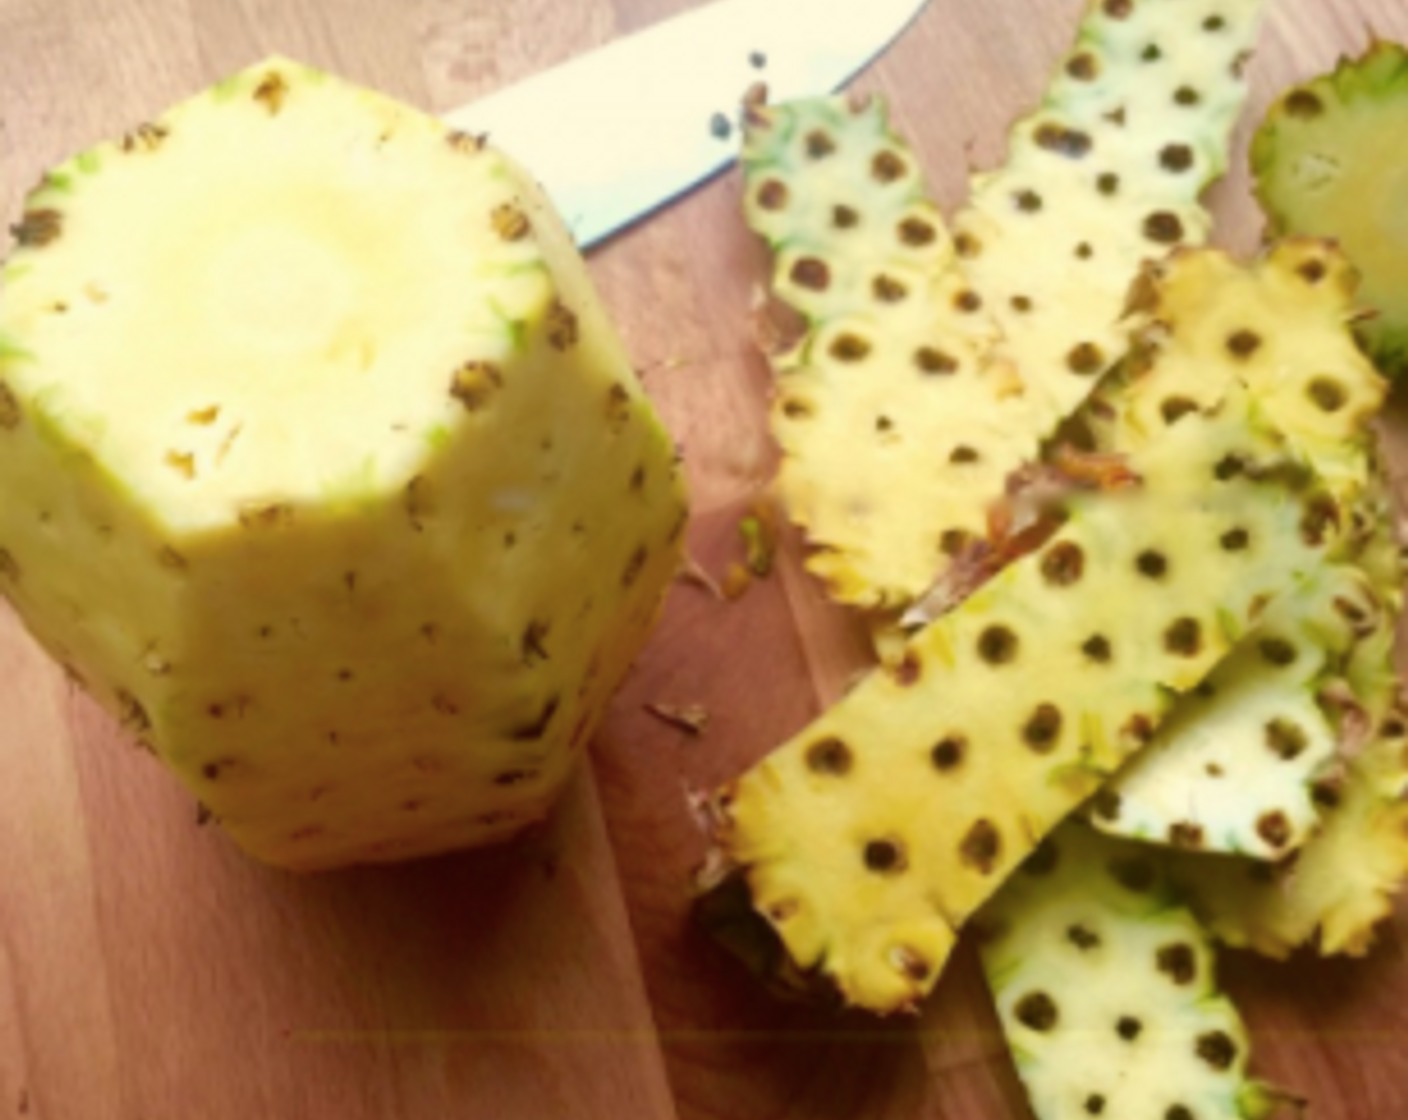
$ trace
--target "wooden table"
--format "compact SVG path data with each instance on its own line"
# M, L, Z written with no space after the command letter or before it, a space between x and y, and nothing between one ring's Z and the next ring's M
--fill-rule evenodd
M703 848L685 794L730 776L804 722L866 659L858 630L799 574L790 540L780 574L730 605L683 584L595 747L595 758L549 829L527 845L398 867L297 879L251 865L214 829L197 827L192 801L65 681L0 607L0 1114L55 1120L516 1120L520 1118L1013 1118L1026 1114L970 951L961 951L920 1021L880 1024L778 1005L686 923L688 880ZM430 109L444 109L693 3L682 0L0 0L0 209L8 220L41 168L272 50L337 70ZM666 418L685 447L697 514L689 536L695 556L715 571L739 554L735 523L769 476L773 455L763 420L769 375L748 341L748 305L762 257L737 216L738 178L733 172L593 254L590 265ZM967 166L997 160L1006 121L1032 101L1070 32L1081 0L932 0L918 23L858 84L890 95L946 206L960 200ZM1225 970L1255 1029L1259 1071L1314 1096L1316 1120L1408 1116L1408 962L1396 927L1367 961L1271 965L1232 954ZM1366 26L1408 39L1408 7L1399 0L1272 0L1232 177L1215 194L1222 241L1248 251L1258 235L1242 160L1248 130L1275 90L1363 44ZM713 717L698 739L643 714L645 701L704 703Z

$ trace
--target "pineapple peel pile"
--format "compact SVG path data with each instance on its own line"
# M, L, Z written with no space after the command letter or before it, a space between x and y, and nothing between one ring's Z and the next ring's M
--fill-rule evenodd
M949 231L924 191L916 157L887 124L880 103L854 108L837 99L748 108L743 153L746 220L774 249L773 298L804 319L805 330L769 346L778 381L772 426L783 454L777 485L785 506L813 547L808 566L837 601L869 609L899 610L924 593L949 559L984 531L986 510L1011 472L1037 456L1040 444L1121 356L1121 310L1140 261L1178 246L1200 244L1211 226L1198 194L1224 170L1226 146L1245 95L1240 63L1255 39L1259 0L1219 4L1093 2L1039 109L1013 126L1006 165L974 180L971 197Z
M177 775L244 848L261 859L297 870L404 858L502 839L541 819L557 796L630 661L642 646L678 560L686 510L674 448L646 399L567 234L532 181L498 152L428 116L322 73L276 58L238 74L115 142L98 145L49 173L24 204L0 318L0 589L41 643Z
M1149 741L1179 695L1198 685L1278 598L1292 591L1337 543L1336 504L1244 392L1233 388L1216 409L1194 411L1128 460L1138 482L1111 491L1077 490L1063 500L1059 528L1036 550L1013 562L910 639L900 662L870 676L821 717L716 796L716 844L796 963L837 988L848 1003L883 1011L914 1007L933 985L962 926L1041 839Z
M1387 386L1351 333L1362 314L1356 268L1330 241L1291 236L1246 265L1198 245L1210 226L1196 196L1221 169L1242 101L1241 63L1255 40L1259 4L1092 3L1039 109L1014 127L1006 165L973 178L971 199L947 227L920 182L917 161L873 98L746 106L744 209L748 223L773 249L772 298L792 319L765 347L777 379L772 425L782 452L778 493L811 547L806 565L837 601L871 611L883 667L712 798L699 915L719 938L780 988L882 1013L913 1011L935 984L964 925L985 927L984 960L1014 1054L1042 1119L1100 1114L1110 1102L1165 1099L1158 1116L1262 1116L1275 1095L1245 1077L1246 1031L1210 983L1213 939L1280 957L1306 944L1325 954L1363 954L1408 871L1408 727L1392 655L1404 573L1372 427ZM1059 1057L1130 991L1150 991L1165 936L1198 981L1153 992L1169 1057L1144 1067L1112 1038L1107 1084L1092 1087ZM1100 869L1135 856L1159 882L1157 904L1141 904ZM1065 871L1044 889L1013 870L1069 849ZM1098 954L1061 917L1073 907L1109 925ZM1049 979L1022 1012L1028 977Z

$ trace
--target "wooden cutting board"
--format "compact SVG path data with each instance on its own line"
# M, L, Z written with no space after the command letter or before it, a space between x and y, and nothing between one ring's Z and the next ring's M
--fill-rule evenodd
M57 1120L389 1120L906 1118L1006 1120L1027 1115L970 951L961 951L921 1020L891 1024L779 1006L687 924L688 878L702 851L685 792L726 779L801 725L867 661L860 633L800 574L790 539L778 575L729 605L682 584L560 814L528 844L395 868L296 878L251 865L214 829L197 827L193 803L50 665L0 606L0 1114ZM46 164L127 127L227 72L277 49L434 109L444 109L694 3L687 0L0 0L0 212L12 220L22 190ZM715 571L739 556L736 523L768 479L773 454L763 421L769 374L749 343L748 308L762 256L737 219L738 176L731 173L592 255L591 267L653 395L686 451L696 513L689 540L698 559ZM889 95L944 204L959 202L968 167L998 160L1006 123L1034 100L1082 5L1079 0L932 0L916 25L857 84ZM1254 1027L1258 1071L1313 1097L1318 1120L1408 1116L1408 963L1397 923L1366 961L1275 964L1228 954L1224 972ZM1408 40L1408 7L1400 0L1272 0L1232 176L1214 193L1221 241L1247 252L1259 234L1242 167L1247 132L1276 89L1363 45L1367 28ZM705 704L713 718L696 738L645 715L649 701ZM1401 407L1387 427L1408 437Z

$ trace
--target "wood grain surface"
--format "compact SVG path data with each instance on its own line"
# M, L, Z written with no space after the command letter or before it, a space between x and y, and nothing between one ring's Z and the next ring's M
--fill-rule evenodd
M798 572L796 541L787 539L779 573L728 605L689 584L676 587L657 637L619 699L584 772L549 828L523 845L392 868L297 878L253 866L214 829L197 827L192 801L62 677L0 606L0 1114L59 1120L501 1120L569 1118L1009 1120L1027 1115L971 952L962 949L919 1021L880 1023L778 1005L687 923L688 882L703 845L686 807L687 792L729 778L804 722L867 661L858 628ZM228 72L277 50L440 111L695 3L678 0L0 0L0 212L8 220L43 166L127 127ZM769 374L748 341L748 305L763 259L738 218L738 175L732 172L592 254L589 264L654 398L685 450L695 503L691 550L712 571L739 557L736 521L766 485L774 456L763 421ZM946 207L960 201L968 168L1000 159L1005 124L1033 101L1070 33L1081 0L933 0L907 35L857 82L888 95ZM1257 1071L1313 1097L1315 1120L1408 1117L1408 965L1398 922L1366 961L1275 964L1228 954L1223 971L1254 1026ZM1233 173L1214 193L1221 242L1248 252L1260 232L1242 168L1248 129L1276 90L1363 44L1369 31L1408 40L1404 0L1271 0ZM650 701L705 704L713 718L697 738L644 713ZM1408 421L1398 403L1386 426L1400 440Z

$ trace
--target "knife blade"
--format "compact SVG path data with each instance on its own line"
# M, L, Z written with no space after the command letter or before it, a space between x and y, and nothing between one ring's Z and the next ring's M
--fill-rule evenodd
M738 150L737 117L744 94L755 83L764 81L774 102L835 91L898 36L927 0L717 0L608 44L443 115L451 127L482 135L524 165L545 186L581 249L588 248L713 176L732 162Z

